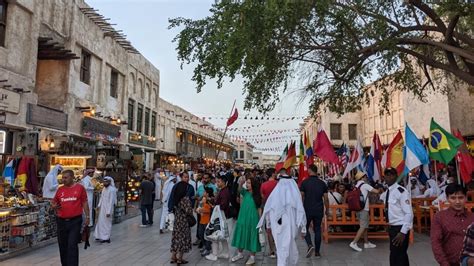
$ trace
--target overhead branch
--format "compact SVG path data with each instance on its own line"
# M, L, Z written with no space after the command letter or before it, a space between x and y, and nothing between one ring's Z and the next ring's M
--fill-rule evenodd
M411 55L425 63L430 66L444 70L457 76L457 77L471 85L474 85L474 76L466 72L459 69L456 69L450 66L437 61L436 61L430 57L424 55L409 49L402 47L397 47L396 49L401 52L406 54Z
M409 0L408 2L416 7L421 11L427 15L438 27L440 27L443 32L447 31L446 30L446 26L439 16L438 16L436 12L421 0Z

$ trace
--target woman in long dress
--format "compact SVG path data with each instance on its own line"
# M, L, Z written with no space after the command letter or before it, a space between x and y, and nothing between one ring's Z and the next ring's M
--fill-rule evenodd
M192 247L191 238L191 229L188 223L187 216L189 215L193 215L193 211L190 199L187 195L189 184L185 182L180 182L176 184L176 188L173 193L173 202L175 203L173 212L175 216L174 225L171 242L171 250L172 254L171 263L182 264L187 264L188 262L183 259L183 254L190 252Z
M260 207L261 203L260 187L258 181L253 178L248 178L241 191L241 205L232 241L232 245L238 249L238 254L230 261L235 262L243 258L243 249L248 251L252 254L246 263L246 265L253 265L255 262L255 253L261 251L261 246L259 240L259 232L257 228L261 211Z

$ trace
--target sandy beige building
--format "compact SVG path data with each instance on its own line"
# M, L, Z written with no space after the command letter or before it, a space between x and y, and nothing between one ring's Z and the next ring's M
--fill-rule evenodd
M439 92L427 91L425 103L417 99L412 94L407 92L393 91L388 111L380 112L384 108L379 105L380 94L375 90L372 98L369 99L369 104L363 105L361 111L345 114L339 117L334 113L323 110L319 111L316 118L307 118L301 127L309 131L312 139L315 137L319 123L325 129L334 146L338 147L343 143L349 143L349 146L354 146L357 139L361 140L363 146L367 147L371 145L374 131L378 132L382 144L389 144L399 130L404 134L404 126L406 121L419 137L429 137L430 122L432 117L443 127L448 131L459 129L469 139L474 139L474 95L470 95L466 87L456 91L449 96ZM372 84L367 89L371 90Z

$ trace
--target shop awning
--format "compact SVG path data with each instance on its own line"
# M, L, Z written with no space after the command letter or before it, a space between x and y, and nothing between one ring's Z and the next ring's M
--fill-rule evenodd
M143 149L147 152L156 152L159 151L155 148L152 148L145 146L138 145L134 144L127 143L126 145L130 146L128 147Z

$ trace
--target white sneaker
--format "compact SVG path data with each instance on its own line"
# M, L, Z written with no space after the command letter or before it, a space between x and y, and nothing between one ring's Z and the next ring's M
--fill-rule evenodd
M217 256L219 257L217 258L222 259L229 259L229 255L227 254L222 254Z
M206 259L210 261L217 261L218 259L218 257L217 256L213 254L208 254L210 255L205 256L205 260Z
M250 256L246 263L246 265L254 265L255 263L255 257L254 256Z
M376 248L376 245L370 242L366 243L364 243L364 249L367 249Z
M351 242L349 246L354 250L360 252L362 251L362 249L358 247L357 243Z
M244 258L242 253L239 253L231 259L231 262L235 262Z

